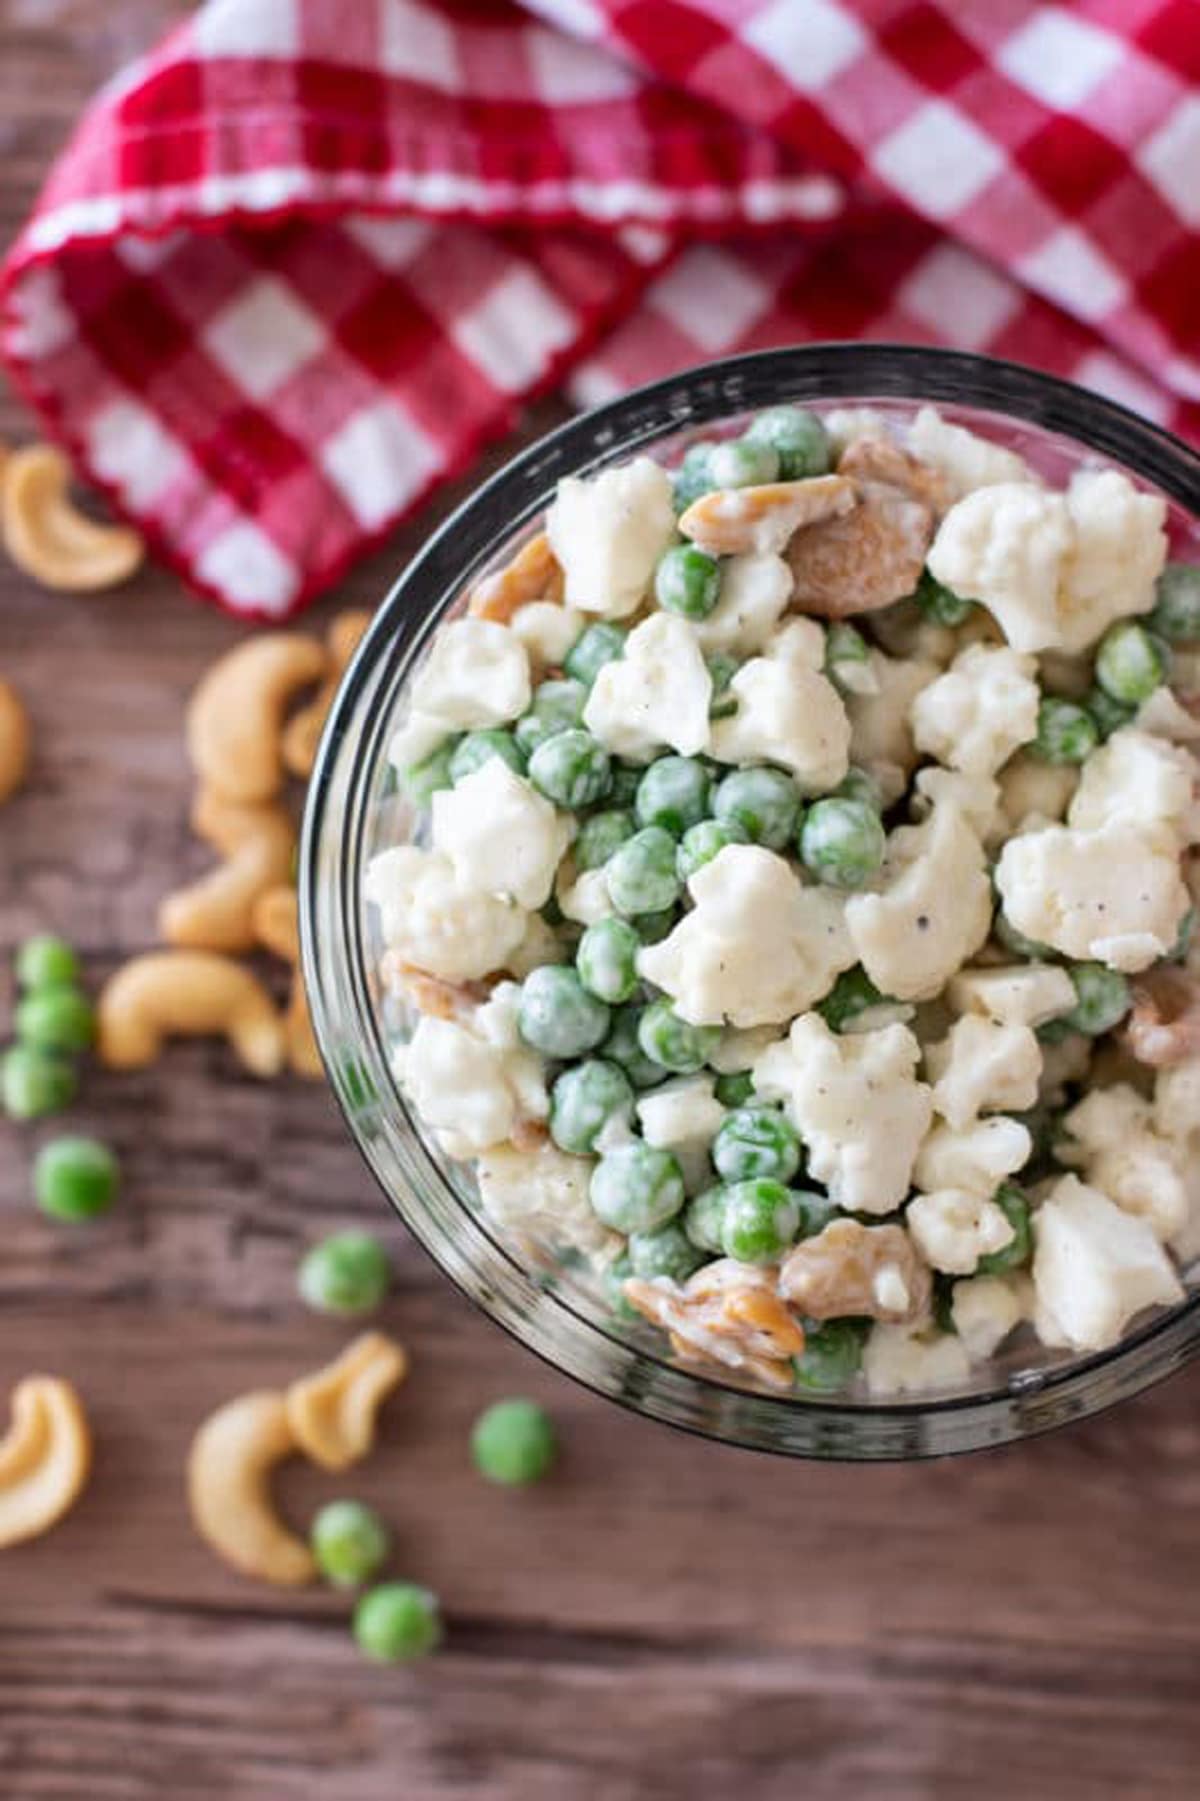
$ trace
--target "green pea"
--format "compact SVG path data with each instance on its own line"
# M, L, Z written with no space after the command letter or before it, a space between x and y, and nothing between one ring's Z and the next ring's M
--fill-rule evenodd
M686 831L678 848L676 862L679 879L686 884L696 870L715 858L721 850L732 844L745 844L748 840L744 829L734 821L721 821L710 819L701 821Z
M712 1160L723 1181L736 1183L759 1177L768 1177L785 1184L798 1172L801 1161L800 1141L791 1124L779 1110L763 1106L747 1106L730 1113L718 1130L712 1146Z
M631 1234L627 1244L633 1274L645 1280L666 1277L678 1283L686 1281L706 1260L705 1253L693 1244L677 1218L652 1232Z
M329 1502L318 1511L311 1528L310 1545L319 1571L334 1587L361 1587L377 1574L386 1560L391 1545L388 1531L374 1510L356 1500L345 1499Z
M782 1182L765 1178L737 1181L726 1188L722 1227L722 1247L726 1255L744 1263L760 1264L772 1262L794 1241L799 1223L798 1210L793 1196Z
M0 1063L0 1101L6 1114L12 1119L27 1120L61 1111L71 1103L77 1091L78 1079L73 1066L62 1057L28 1045L16 1045L9 1049Z
M1033 1247L1031 1212L1027 1198L1017 1184L1005 1183L998 1188L993 1198L1014 1228L1014 1238L1002 1249L979 1257L975 1274L998 1275L1023 1267L1031 1258Z
M1148 620L1150 627L1170 642L1200 639L1200 566L1177 562L1165 565L1156 585L1156 605Z
M581 681L565 678L548 680L540 684L533 694L530 708L514 726L515 742L528 759L539 746L561 732L581 727L589 690Z
M1115 732L1131 722L1136 715L1136 708L1119 702L1098 685L1089 691L1085 701L1086 711L1101 741L1105 741Z
M1184 961L1191 947L1197 923L1197 909L1191 905L1184 914L1179 926L1175 943L1167 956L1167 961L1177 963Z
M115 1201L119 1185L119 1166L111 1149L93 1138L72 1136L50 1141L39 1150L33 1165L33 1186L35 1199L41 1211L56 1220L73 1223L91 1220L108 1211Z
M637 1141L617 1147L603 1156L592 1172L589 1192L592 1208L602 1222L615 1230L629 1234L650 1232L665 1224L681 1210L685 1199L683 1178L676 1159L665 1150Z
M998 907L993 917L992 934L1005 948L1024 960L1037 962L1054 961L1057 954L1052 948L1029 938L1012 925L1002 907Z
M745 440L770 445L777 455L779 479L789 481L825 474L831 466L830 444L824 425L816 414L798 406L783 405L766 409L757 415L746 430Z
M695 500L715 486L709 475L709 457L716 444L711 441L698 441L688 448L673 479L674 501L676 511L682 513Z
M42 988L26 994L17 1007L15 1014L16 1035L21 1042L43 1050L73 1053L85 1050L92 1042L95 1031L94 1008L82 991L74 987Z
M626 1254L622 1254L610 1264L604 1273L603 1286L610 1313L623 1322L634 1322L642 1317L626 1298L624 1292L624 1283L633 1273L631 1258Z
M886 834L878 814L863 801L831 797L816 802L807 812L799 833L798 847L802 861L821 883L841 889L859 889L880 869L886 850Z
M377 1240L368 1234L357 1231L345 1231L328 1236L310 1249L301 1262L298 1275L298 1288L302 1299L316 1311L338 1316L353 1317L371 1312L382 1303L391 1285L392 1271L388 1256Z
M796 1386L809 1392L832 1393L842 1389L850 1383L861 1367L863 1348L870 1322L848 1317L819 1322L804 1321L805 1345L803 1353L793 1361Z
M633 1090L628 1078L617 1064L601 1059L590 1059L572 1066L556 1079L551 1092L550 1135L559 1148L571 1154L586 1155L594 1151L597 1139L611 1119L631 1120L633 1107Z
M641 827L658 826L678 838L689 828L706 817L711 787L710 773L698 759L668 754L659 758L648 767L639 786L635 802L635 815Z
M521 1039L549 1058L562 1059L583 1056L601 1043L609 1031L610 1015L608 1007L585 989L577 970L559 965L545 965L533 970L523 983L518 1012L518 1026Z
M1097 746L1100 736L1096 721L1088 709L1073 702L1051 696L1042 698L1039 706L1037 734L1030 748L1036 756L1051 764L1078 764L1083 762Z
M614 1005L626 1002L633 996L638 984L636 957L640 944L638 932L627 921L615 918L605 918L586 928L577 948L576 965L581 981L588 992L604 1002Z
M413 1660L430 1653L440 1644L443 1632L437 1598L430 1590L410 1583L390 1583L375 1588L360 1599L354 1613L353 1628L355 1639L362 1652L373 1661L395 1663Z
M795 782L784 772L769 767L752 767L732 771L719 783L713 795L712 810L718 821L739 827L750 841L775 850L783 849L792 839L801 811L801 798Z
M77 984L79 975L79 959L72 946L60 937L50 934L40 934L25 941L18 950L15 962L15 971L18 984L24 989L36 991L45 988L61 988Z
M726 653L714 652L707 656L705 660L712 684L712 694L709 710L709 718L716 719L731 717L738 712L738 698L729 692L732 681L741 665L738 659Z
M706 1189L689 1201L682 1215L683 1230L688 1239L698 1250L717 1255L723 1254L723 1229L727 1188L719 1184Z
M639 1043L639 1025L644 1009L637 1005L626 1005L613 1010L611 1030L600 1048L602 1057L619 1065L624 1071L635 1089L646 1089L655 1086L664 1080L666 1073L663 1067L645 1055Z
M632 814L622 809L609 809L592 815L584 821L572 847L576 869L583 872L604 866L620 844L633 835L635 824Z
M676 868L676 844L670 833L658 826L649 826L638 831L618 847L606 866L606 877L610 898L619 912L628 916L657 911L673 905L681 893L681 884Z
M834 1219L839 1216L840 1210L824 1191L812 1189L792 1189L792 1194L797 1206L799 1222L797 1236L802 1239L817 1236Z
M657 564L654 579L654 594L659 607L691 620L703 620L713 611L719 598L721 586L721 572L718 560L690 544L677 544L665 551Z
M720 1038L720 1027L696 1026L682 1019L666 999L658 999L644 1009L638 1027L639 1043L645 1055L666 1069L679 1074L695 1073L704 1067L710 1053Z
M879 814L883 812L883 794L879 782L868 771L853 765L833 792L832 796L860 802Z
M606 794L610 785L610 758L604 747L583 728L573 728L559 732L537 746L530 758L528 772L530 782L547 798L566 810L575 811L592 804Z
M651 945L659 942L668 935L673 928L678 914L673 906L648 913L635 915L632 922L643 945Z
M558 1455L557 1435L550 1417L539 1405L528 1399L510 1398L494 1403L477 1418L471 1434L472 1455L477 1469L488 1481L510 1487L530 1486L548 1474Z
M1168 660L1165 646L1142 625L1132 621L1124 621L1111 626L1101 640L1095 659L1095 678L1102 690L1122 705L1138 706L1165 680Z
M748 1070L718 1075L714 1085L714 1097L726 1108L737 1109L746 1105L751 1099L754 1092L752 1076Z
M707 460L707 473L710 486L719 489L741 488L771 483L779 478L779 455L770 443L742 438L723 441L713 446Z
M623 763L615 760L612 764L610 789L607 799L609 807L627 810L632 809L644 771L642 766Z
M955 628L964 623L974 609L974 602L958 595L935 579L927 568L922 574L914 593L914 597L923 614L930 622L943 627Z
M1114 1028L1128 1013L1132 1004L1130 986L1125 976L1098 963L1074 963L1066 968L1075 990L1077 999L1074 1007L1052 1023L1091 1036L1097 1036Z
M427 806L434 793L454 786L450 770L457 739L450 739L424 759L400 772L405 792L414 806L421 807Z
M840 974L829 992L816 1008L831 1030L840 1033L859 1015L885 1002L887 998L878 990L860 964Z
M480 768L493 757L499 757L514 773L523 774L525 767L525 759L511 732L496 728L469 732L459 741L450 758L449 771L452 782L456 784Z
M841 672L852 666L864 666L869 662L870 648L866 640L855 627L846 622L836 622L827 629L824 665L826 675L842 692L846 692L851 684L843 684Z
M607 622L600 622L586 627L568 652L563 665L566 676L590 688L599 672L604 666L623 657L627 633L620 626Z

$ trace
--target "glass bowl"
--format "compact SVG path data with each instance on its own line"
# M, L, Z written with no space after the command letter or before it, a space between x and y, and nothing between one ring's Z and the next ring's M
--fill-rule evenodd
M362 901L363 871L373 852L410 835L410 818L387 764L386 749L411 675L439 624L478 576L506 561L548 504L560 476L593 472L642 450L672 461L691 436L736 427L740 416L770 403L870 404L902 418L924 401L1026 453L1043 472L1060 480L1082 461L1116 464L1168 499L1173 554L1200 561L1200 457L1168 433L1093 393L1010 363L925 348L849 344L774 350L720 361L638 390L571 422L526 450L490 480L445 523L393 586L363 643L337 696L311 784L300 871L304 967L318 1040L352 1135L394 1208L452 1281L488 1315L557 1368L637 1412L730 1443L796 1456L865 1460L941 1455L1001 1444L1098 1411L1178 1369L1200 1346L1200 1297L1161 1312L1102 1355L1063 1357L1018 1341L965 1389L893 1402L784 1396L737 1385L736 1378L673 1365L657 1332L614 1318L595 1278L553 1257L506 1243L479 1210L471 1176L425 1136L390 1071L389 1044L404 1027L378 982L379 935Z

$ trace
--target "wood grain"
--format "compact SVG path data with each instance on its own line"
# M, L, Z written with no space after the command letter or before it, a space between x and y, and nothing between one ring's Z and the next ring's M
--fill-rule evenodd
M867 1796L896 1801L1180 1801L1197 1793L1199 1629L1193 1587L1200 1536L1200 1437L1193 1381L1185 1377L1103 1420L1022 1449L939 1466L858 1470L789 1465L709 1446L627 1416L556 1377L471 1311L391 1222L320 1089L249 1083L220 1048L187 1046L143 1076L89 1079L76 1122L102 1130L122 1152L127 1192L109 1220L79 1233L50 1228L28 1203L28 1158L45 1131L0 1128L0 1389L35 1366L74 1376L86 1393L100 1441L95 1480L79 1509L47 1540L5 1557L0 1574L0 1796L14 1801L647 1801L838 1801ZM152 569L126 592L84 602L49 597L0 570L0 665L29 698L38 738L31 788L0 817L0 954L35 927L61 928L84 948L92 980L151 939L158 898L203 860L189 838L180 710L196 676L238 633ZM333 1492L361 1493L394 1522L397 1567L441 1591L451 1624L445 1653L410 1673L365 1667L347 1639L347 1603L327 1593L279 1596L226 1573L189 1531L180 1480L187 1438L209 1408L244 1386L280 1382L328 1357L343 1335L294 1299L295 1261L312 1237L353 1220L389 1236L400 1277L385 1319L413 1349L412 1378L387 1409L380 1455L345 1483L299 1467L285 1472L282 1503L299 1525ZM0 232L9 237L87 92L185 7L165 0L0 3ZM560 1419L567 1452L555 1478L527 1496L492 1492L469 1472L465 1435L481 1404L512 1391L536 1394ZM373 602L430 517L346 582L336 604ZM0 438L22 429L16 406L1 402Z

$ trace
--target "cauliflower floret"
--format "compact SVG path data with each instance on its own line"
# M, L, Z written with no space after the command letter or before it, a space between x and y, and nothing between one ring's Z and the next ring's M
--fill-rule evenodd
M714 1180L709 1158L709 1147L725 1116L725 1109L715 1097L713 1076L707 1073L670 1080L637 1100L636 1109L645 1143L671 1151L679 1162L687 1192L694 1193Z
M529 660L525 647L506 626L487 620L467 617L450 621L434 637L429 656L412 683L410 728L420 719L438 725L442 736L448 732L500 726L526 712L531 696Z
M874 693L848 695L845 702L851 725L850 761L877 776L889 804L900 796L917 759L909 719L912 703L921 690L938 677L940 670L937 662L893 658L873 649L868 662L876 684Z
M998 1115L975 1120L959 1131L945 1124L934 1125L920 1148L914 1168L915 1186L926 1192L954 1189L990 1199L1004 1180L1024 1167L1032 1152L1032 1138L1027 1127L1019 1120Z
M753 1066L755 1094L780 1101L806 1144L811 1175L828 1187L830 1198L845 1210L883 1215L896 1208L908 1192L914 1162L933 1115L930 1089L915 1076L921 1048L907 1027L895 1024L877 1032L838 1037L818 1015L809 1013L795 1020L788 1036L762 1053Z
M644 456L589 478L566 477L559 481L555 501L547 512L545 528L553 552L564 573L566 604L587 613L618 619L635 611L646 593L659 558L675 539L676 527L670 478L662 468Z
M1198 764L1188 751L1135 728L1122 728L1087 759L1067 816L1069 825L1076 830L1097 830L1112 822L1150 828L1161 825L1182 845L1196 841L1197 817L1193 794Z
M592 1160L569 1156L548 1145L533 1151L521 1151L508 1146L490 1148L480 1156L476 1167L481 1201L486 1215L503 1230L559 1248L577 1250L601 1266L612 1262L621 1252L624 1240L604 1227L592 1209L588 1198Z
M785 859L759 846L730 845L695 872L688 883L695 906L663 941L639 951L636 964L641 977L663 989L689 1023L746 1027L785 1022L827 994L836 976L856 960L846 927L843 902L828 889L803 885Z
M829 440L832 460L835 464L850 445L862 438L885 438L889 436L888 418L878 409L867 407L846 407L834 409L822 416L822 422Z
M916 1246L933 1269L952 1274L967 1275L974 1271L981 1257L997 1252L1012 1242L1015 1229L1001 1208L993 1200L968 1191L945 1189L916 1195L906 1209L905 1220Z
M422 1015L402 1060L401 1079L422 1121L436 1132L440 1144L451 1156L466 1157L508 1140L519 1118L545 1118L550 1108L544 1085L542 1060L533 1053L483 1037L456 1021Z
M859 959L881 993L903 1000L931 999L987 938L992 916L992 897L982 845L957 808L941 806L922 825L898 829L890 836L881 875L883 892L852 895L846 904L846 922Z
M1001 799L1001 817L1005 836L1011 836L1028 828L1031 823L1044 824L1063 820L1078 784L1079 772L1075 766L1049 764L1031 756L1019 755L1010 760L998 777Z
M506 959L504 967L520 981L536 968L549 963L559 963L569 960L569 953L553 929L539 913L533 912L526 916L525 928L521 939Z
M1039 479L1019 455L960 426L949 423L932 406L924 406L917 414L908 432L908 447L912 453L936 469L942 475L953 498L958 499L972 491L1001 483L1036 483Z
M1187 1218L1171 1240L1172 1249L1185 1267L1200 1255L1200 1100L1200 1058L1158 1071L1155 1079L1153 1107L1155 1128L1161 1138L1169 1140L1177 1152L1188 1183L1189 1206Z
M1078 1162L1086 1179L1125 1211L1146 1219L1159 1239L1170 1242L1184 1226L1191 1212L1186 1156L1177 1145L1154 1131L1154 1104L1124 1082L1101 1089L1094 1089L1066 1115L1063 1123L1075 1144L1062 1152L1061 1161Z
M543 668L560 666L587 624L583 612L549 601L533 601L517 609L509 622L509 629L524 646L531 661Z
M694 632L684 619L658 612L633 629L626 642L624 656L601 667L584 708L584 723L597 739L617 755L639 762L649 761L665 745L683 755L696 755L708 745L712 681Z
M716 605L708 617L694 624L696 637L705 652L747 656L763 650L786 607L795 584L790 565L780 555L744 553L722 560L720 594Z
M433 848L449 857L461 886L487 893L509 895L530 911L544 904L552 892L556 871L570 838L570 821L499 757L492 757L450 789L435 792L431 804Z
M1129 974L1139 972L1172 950L1189 901L1175 846L1163 833L1122 821L1085 832L1053 825L1033 830L1008 840L995 867L995 879L1007 918L1018 931L1073 958L1097 961Z
M1200 737L1200 715L1192 712L1178 699L1172 688L1163 683L1139 707L1135 722L1138 729L1175 742L1188 743Z
M879 1323L873 1327L864 1348L862 1367L869 1394L877 1397L959 1388L969 1377L969 1363L966 1349L958 1337L949 1333L931 1333L928 1328Z
M759 1054L778 1038L778 1032L774 1023L750 1028L729 1028L722 1032L720 1039L709 1055L708 1062L710 1067L719 1074L730 1074L748 1071Z
M839 694L821 671L824 658L824 633L812 620L796 620L775 638L767 655L747 661L732 678L729 693L738 703L734 715L714 722L711 729L711 753L721 762L735 764L768 762L790 770L805 793L824 793L839 783L849 766L850 723Z
M982 1112L1020 1112L1035 1105L1043 1054L1034 1032L1026 1025L1003 1025L970 1013L957 1020L946 1038L925 1048L927 1072L936 1080L933 1093L935 1110L958 1131L970 1125Z
M1117 1343L1130 1320L1146 1306L1174 1304L1183 1298L1183 1288L1148 1222L1126 1213L1101 1192L1069 1174L1056 1183L1033 1217L1035 1246L1033 1277L1038 1311L1035 1325L1046 1343L1066 1345L1079 1352L1101 1350Z
M951 1314L955 1328L972 1362L982 1361L993 1355L1000 1345L1027 1316L1030 1297L1025 1293L1029 1279L997 1276L976 1276L952 1285Z
M1018 747L1036 736L1040 698L1034 659L1007 648L973 645L962 651L943 675L922 690L913 700L910 716L916 747L952 768L982 776L994 775Z
M997 835L1001 824L999 783L991 777L930 765L917 772L910 810L917 821L925 820L937 807L950 807L960 812L974 832L986 843Z
M417 968L451 982L474 979L506 966L509 958L525 934L527 915L513 900L463 887L448 856L404 844L377 855L367 867L364 890L366 900L380 909L382 935L387 946Z
M559 878L556 889L556 899L564 917L579 924L590 925L612 915L615 911L609 892L604 867L585 871L568 880L566 865Z
M1064 572L1060 599L1061 643L1065 649L1079 651L1094 643L1112 622L1129 615L1149 612L1156 602L1155 585L1166 561L1166 503L1162 497L1140 491L1124 474L1114 470L1080 470L1072 477L1066 498L1075 534Z
M981 1015L1001 1024L1035 1027L1074 1008L1077 998L1073 983L1064 968L1047 964L1020 964L1009 966L964 970L951 981L948 991L948 1002L957 1013Z
M388 746L388 761L396 770L405 771L422 762L436 751L450 735L447 727L440 721L422 713L410 710L403 724L393 733Z

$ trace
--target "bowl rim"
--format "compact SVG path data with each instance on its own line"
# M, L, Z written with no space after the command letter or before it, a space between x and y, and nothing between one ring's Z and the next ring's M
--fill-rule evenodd
M967 1394L852 1403L746 1389L613 1336L558 1292L546 1293L512 1248L468 1217L517 1277L521 1304L502 1307L487 1283L471 1283L422 1205L402 1207L393 1171L385 1175L344 1072L332 1054L333 1014L320 920L330 903L357 943L357 893L344 892L346 870L360 861L366 815L359 817L353 857L344 855L349 813L332 823L341 848L335 897L318 869L320 848L330 827L335 783L376 767L397 676L417 655L497 540L515 537L545 504L547 489L561 474L583 474L685 430L778 401L945 403L1006 416L1110 457L1193 515L1200 515L1200 455L1170 432L1109 398L1007 359L905 344L847 342L781 347L724 358L648 383L563 423L519 452L459 504L407 564L386 594L335 696L310 779L298 868L302 961L318 1045L349 1131L391 1205L438 1267L485 1316L560 1372L634 1412L719 1441L785 1455L886 1461L990 1448L1093 1414L1156 1382L1200 1353L1200 1294L1160 1313L1110 1348ZM600 1374L566 1360L544 1317L547 1305L581 1344L622 1366ZM353 972L359 1034L374 1042L377 1066L387 1067L377 1019L359 970ZM367 737L351 737L351 720L369 694L387 694ZM420 1171L464 1207L418 1134ZM697 1394L715 1398L719 1420L686 1403ZM415 1133L413 1118L395 1090L387 1102Z

